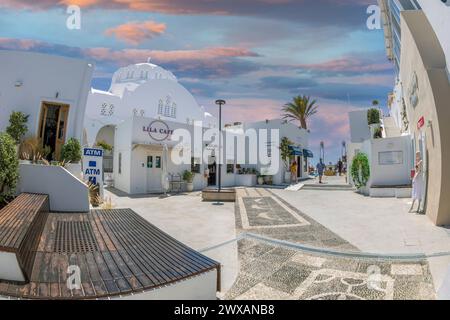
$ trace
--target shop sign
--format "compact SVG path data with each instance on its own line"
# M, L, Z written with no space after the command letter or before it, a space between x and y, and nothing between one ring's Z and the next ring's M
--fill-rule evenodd
M419 131L423 126L424 128L425 122L425 118L422 116L419 120L417 124L417 127Z
M160 141L168 140L173 133L173 130L169 128L169 126L164 121L158 120L156 120L151 122L148 126L143 126L143 131L148 133L149 135L153 140Z

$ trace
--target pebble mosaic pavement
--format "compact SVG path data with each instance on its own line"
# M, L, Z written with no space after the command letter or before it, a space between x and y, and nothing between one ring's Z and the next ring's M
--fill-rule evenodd
M255 239L244 238L238 241L238 250L240 269L236 282L223 298L241 300L311 299L318 300L330 299L345 300L398 300L435 299L436 296L427 260L401 261L352 258L306 252L299 249ZM289 242L317 248L324 248L336 251L347 251L358 252L358 249L266 189L254 188L241 188L237 190L236 215L236 227L239 233L247 232Z

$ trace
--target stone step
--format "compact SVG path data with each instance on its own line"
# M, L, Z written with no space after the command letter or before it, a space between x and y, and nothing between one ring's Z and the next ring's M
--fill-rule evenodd
M301 189L304 190L336 190L351 191L355 190L353 186L349 185L323 184L307 184Z

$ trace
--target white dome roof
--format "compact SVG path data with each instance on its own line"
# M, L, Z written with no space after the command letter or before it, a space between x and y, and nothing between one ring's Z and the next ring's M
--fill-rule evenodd
M200 107L190 92L178 82L177 78L170 72L159 66L149 63L141 63L118 69L113 75L111 87L108 92L92 89L88 97L85 126L88 132L88 141L94 140L99 127L106 125L116 125L133 116L141 116L188 124L198 121L203 121L203 125L208 128L217 127L217 119Z
M178 82L177 78L175 77L173 73L159 66L153 64L149 63L141 63L130 65L126 67L123 67L116 71L113 76L111 86L109 91L115 94L122 95L126 89L131 91L135 90L138 86L151 80L168 80Z

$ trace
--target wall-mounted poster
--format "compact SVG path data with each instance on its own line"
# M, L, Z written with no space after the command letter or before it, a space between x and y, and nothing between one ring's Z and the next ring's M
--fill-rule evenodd
M379 165L398 165L403 164L403 151L391 151L387 152L379 152L378 155L379 161Z

